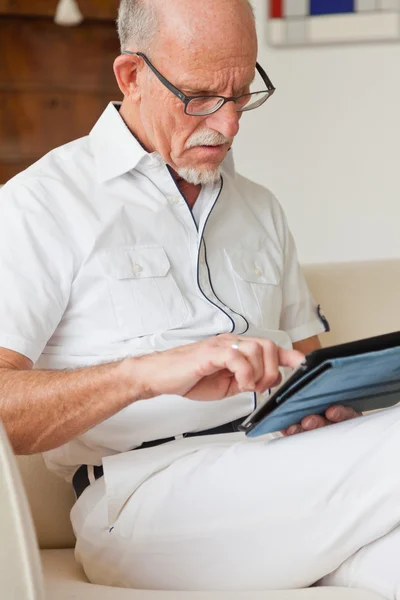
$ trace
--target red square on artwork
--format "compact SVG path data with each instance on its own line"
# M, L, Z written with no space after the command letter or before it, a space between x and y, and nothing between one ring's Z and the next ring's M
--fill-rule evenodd
M269 14L270 18L282 18L283 16L283 0L269 0Z

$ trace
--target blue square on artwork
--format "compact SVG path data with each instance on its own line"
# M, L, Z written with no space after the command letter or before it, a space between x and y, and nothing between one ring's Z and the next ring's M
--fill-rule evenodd
M355 0L311 0L310 5L310 15L319 15L345 13L350 13L355 11Z

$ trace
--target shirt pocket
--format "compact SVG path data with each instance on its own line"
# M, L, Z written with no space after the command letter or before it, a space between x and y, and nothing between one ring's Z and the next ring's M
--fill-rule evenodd
M238 297L241 314L255 327L268 330L279 330L282 301L281 274L277 260L268 254L268 249L246 249L239 247L235 249L225 250L226 256L229 262Z
M183 325L188 313L188 308L180 290L171 272L171 265L164 248L160 246L133 246L105 249L100 254L100 258L107 280L111 297L113 304L118 325L123 330L127 337L141 336L162 332L166 330L178 328Z

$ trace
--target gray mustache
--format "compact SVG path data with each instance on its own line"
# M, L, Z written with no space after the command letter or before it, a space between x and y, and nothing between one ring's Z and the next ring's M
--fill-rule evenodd
M233 142L230 138L227 138L221 134L212 133L212 132L208 133L204 132L206 133L194 135L187 143L186 147L190 148L198 146L217 146Z

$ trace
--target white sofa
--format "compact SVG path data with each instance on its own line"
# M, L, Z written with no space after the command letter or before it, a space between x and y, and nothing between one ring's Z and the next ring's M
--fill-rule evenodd
M81 569L74 561L74 537L69 521L69 511L74 501L74 495L69 485L46 471L41 456L19 457L17 461L29 502L36 530L44 576L45 599L50 600L124 600L170 600L174 599L203 600L325 600L377 600L377 596L367 591L338 588L313 588L301 590L229 593L164 592L120 589L96 586L89 583ZM400 329L400 261L374 262L307 266L304 270L315 297L321 305L331 324L332 332L323 336L324 346ZM0 540L0 599L5 600L42 600L42 584L37 551L29 514L13 457L7 446L4 434L0 434L0 502L1 518L6 527L2 526Z

